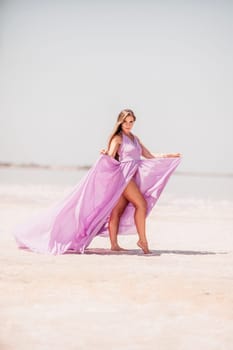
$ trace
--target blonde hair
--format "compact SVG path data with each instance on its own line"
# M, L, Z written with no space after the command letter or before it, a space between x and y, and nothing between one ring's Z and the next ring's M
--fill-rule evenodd
M108 149L109 151L110 145L112 140L115 136L120 134L122 130L122 125L126 118L126 117L131 116L134 118L134 122L136 119L136 117L134 113L131 109L125 109L121 111L118 116L117 121L111 134L109 138L108 145L107 151Z

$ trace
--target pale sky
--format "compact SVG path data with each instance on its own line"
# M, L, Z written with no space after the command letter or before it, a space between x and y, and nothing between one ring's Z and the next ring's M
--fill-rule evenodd
M108 1L88 0L76 1L0 0L0 161L29 162L77 165L92 164L98 156L99 150L105 146L118 114L124 107L133 109L137 117L134 132L152 152L181 152L184 158L179 170L185 171L222 172L233 172L233 1L207 1L203 0L183 1L152 1L144 0L136 1L122 0Z

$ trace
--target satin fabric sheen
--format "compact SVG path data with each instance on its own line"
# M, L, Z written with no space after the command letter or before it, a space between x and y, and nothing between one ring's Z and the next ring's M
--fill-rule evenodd
M141 159L141 147L136 137L132 140L126 135L122 133L122 143L119 150L119 161L107 155L100 155L96 162L83 178L65 198L54 206L48 209L42 214L16 229L14 235L19 247L28 249L39 253L62 254L70 250L74 251L78 253L83 253L95 236L108 236L108 223L110 214L130 180L134 179L147 202L147 216L157 201L169 178L180 162L181 158L163 158ZM134 221L134 208L130 202L121 217L118 234L135 234L137 233Z

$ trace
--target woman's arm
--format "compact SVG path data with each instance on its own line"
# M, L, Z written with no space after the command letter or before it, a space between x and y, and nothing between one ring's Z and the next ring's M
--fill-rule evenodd
M140 143L142 150L142 156L148 159L156 158L156 155L151 153L141 142Z
M109 150L105 153L107 154L111 157L115 158L115 157L117 153L119 148L122 141L122 140L120 135L116 135L112 140L110 144Z
M168 158L179 157L182 155L179 153L170 153L166 154L160 153L162 154L156 154L152 153L143 145L139 139L138 140L141 146L142 150L142 156L148 159L157 158Z

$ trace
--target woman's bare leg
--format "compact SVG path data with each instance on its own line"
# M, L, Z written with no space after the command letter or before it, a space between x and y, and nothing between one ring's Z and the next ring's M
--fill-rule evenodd
M117 251L124 250L124 249L120 247L117 240L117 236L120 219L120 218L124 211L128 203L128 200L123 196L121 196L118 202L111 212L109 223L109 231L111 246L111 250Z
M146 221L147 203L136 184L133 180L131 180L123 193L123 196L130 202L134 205L135 209L135 215L134 217L137 230L139 236L139 240L137 244L143 251L146 254L150 253L148 246L146 235Z

